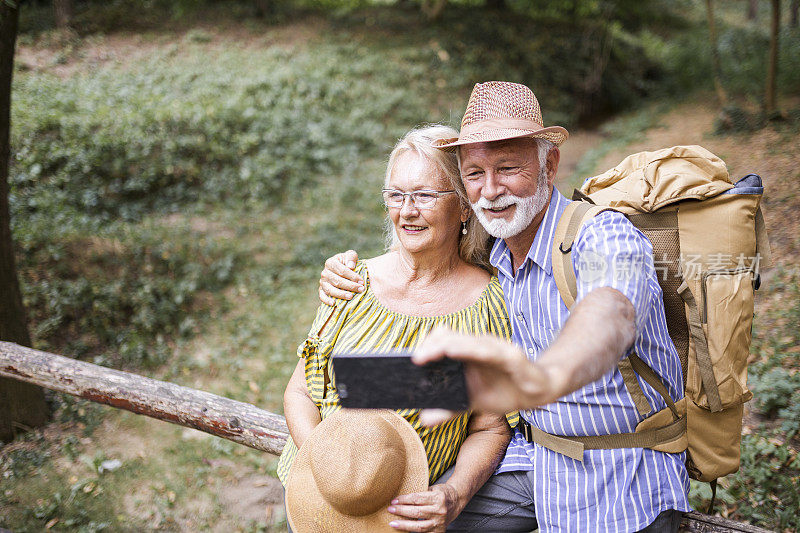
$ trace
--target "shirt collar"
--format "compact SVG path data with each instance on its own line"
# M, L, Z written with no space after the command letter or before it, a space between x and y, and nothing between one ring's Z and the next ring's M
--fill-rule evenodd
M557 224L570 201L560 193L554 186L552 195L544 217L540 224L525 261L530 260L536 264L548 274L552 274L552 244ZM490 255L490 263L494 266L506 277L513 279L513 268L511 254L504 240L497 238ZM523 262L520 268L525 267Z

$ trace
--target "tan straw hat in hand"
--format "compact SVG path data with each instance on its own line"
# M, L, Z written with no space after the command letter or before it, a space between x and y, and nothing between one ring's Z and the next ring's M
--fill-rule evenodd
M393 410L354 410L344 409L321 421L300 449L289 472L286 490L286 505L289 524L295 533L328 532L389 532L396 531L388 525L396 516L389 513L387 509L392 499L402 494L424 491L428 489L428 463L422 442L410 424Z
M460 145L501 140L522 137L533 137L546 139L560 146L569 136L566 129L560 126L544 127L539 103L532 91L525 85L500 81L491 81L476 84L469 99L461 125L459 138L445 139L434 142L435 147L451 150Z

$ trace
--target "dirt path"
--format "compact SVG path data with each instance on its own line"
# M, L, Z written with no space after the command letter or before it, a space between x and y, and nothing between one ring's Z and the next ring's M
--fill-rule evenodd
M604 137L598 130L572 130L568 139L559 149L560 153L560 159L558 173L559 180L566 180L574 173L579 163L588 150L596 147L602 143Z

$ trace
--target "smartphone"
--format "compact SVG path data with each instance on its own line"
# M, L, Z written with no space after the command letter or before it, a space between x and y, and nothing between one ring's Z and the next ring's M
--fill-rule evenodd
M444 359L421 367L411 362L411 352L389 352L385 353L346 353L333 355L333 369L337 388L342 406L350 408L388 408L392 409L415 408L439 408L457 411L466 410L469 404L462 363L451 359Z

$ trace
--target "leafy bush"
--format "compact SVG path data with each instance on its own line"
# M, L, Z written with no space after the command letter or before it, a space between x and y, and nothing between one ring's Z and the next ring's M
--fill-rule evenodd
M800 456L796 450L778 438L757 434L743 436L741 466L740 471L730 477L728 491L736 503L734 508L737 516L752 522L781 531L798 527L798 511L800 507Z
M791 438L797 434L800 429L800 373L791 371L781 368L772 368L760 374L754 373L750 385L755 395L755 403L761 413L772 419L778 418L783 420L781 430L785 433L787 438Z
M588 15L572 18L549 12L526 9L522 6L502 11L487 10L475 5L447 5L440 22L419 26L418 15L387 8L364 9L340 17L346 27L368 27L373 34L397 36L390 42L369 43L380 50L399 44L433 51L428 71L438 90L434 94L451 106L455 119L459 118L464 107L452 109L453 102L463 103L452 94L452 89L468 94L475 82L491 80L505 80L526 84L534 90L543 107L547 124L558 123L570 126L599 112L614 111L638 102L650 90L649 79L659 66L647 58L638 40L630 36L621 24L613 20ZM364 41L375 39L364 35Z
M20 245L25 252L20 271L24 281L24 299L35 325L33 333L42 348L60 350L75 356L94 356L95 362L122 364L156 364L165 362L169 352L168 339L186 336L194 332L198 309L193 304L198 295L218 290L231 279L235 265L240 262L236 252L212 240L198 240L194 235L172 235L163 241L157 231L120 230L125 239L73 236L42 246L41 242L21 241Z
M698 89L711 89L713 85L713 71L707 24L705 20L698 20L687 27L685 31L664 35L648 30L641 32L641 38L648 58L661 67L657 86L666 93L680 96ZM766 27L728 27L721 23L718 39L722 84L731 96L762 101L768 60L769 38ZM779 37L779 60L777 86L779 92L794 94L800 86L800 32L784 27Z
M323 46L311 53L293 53L277 48L259 52L226 51L211 59L192 49L189 57L160 57L136 66L132 73L111 69L67 81L26 76L16 84L15 125L16 162L12 176L14 210L29 217L43 204L79 210L106 219L138 220L148 210L175 211L185 202L215 203L227 199L279 202L322 177L340 173L357 164L362 151L382 147L402 130L386 128L386 123L412 125L425 117L422 99L402 84L410 77L422 77L430 51L410 54L406 65L385 71L386 59L353 45Z
M175 51L126 68L112 68L66 80L21 74L16 81L10 204L24 293L40 345L84 356L99 356L106 348L119 353L122 363L162 363L168 352L169 339L193 332L193 303L202 292L217 291L231 280L240 261L234 244L212 235L199 235L190 227L174 228L163 216L199 217L223 204L233 209L284 204L321 180L352 173L362 159L385 153L393 137L424 118L423 94L404 83L408 78L421 79L432 51L407 51L394 57L399 67L386 74L385 59L355 45L328 45L310 52L291 52L277 48L259 52L225 51L212 61L197 47L177 57Z

